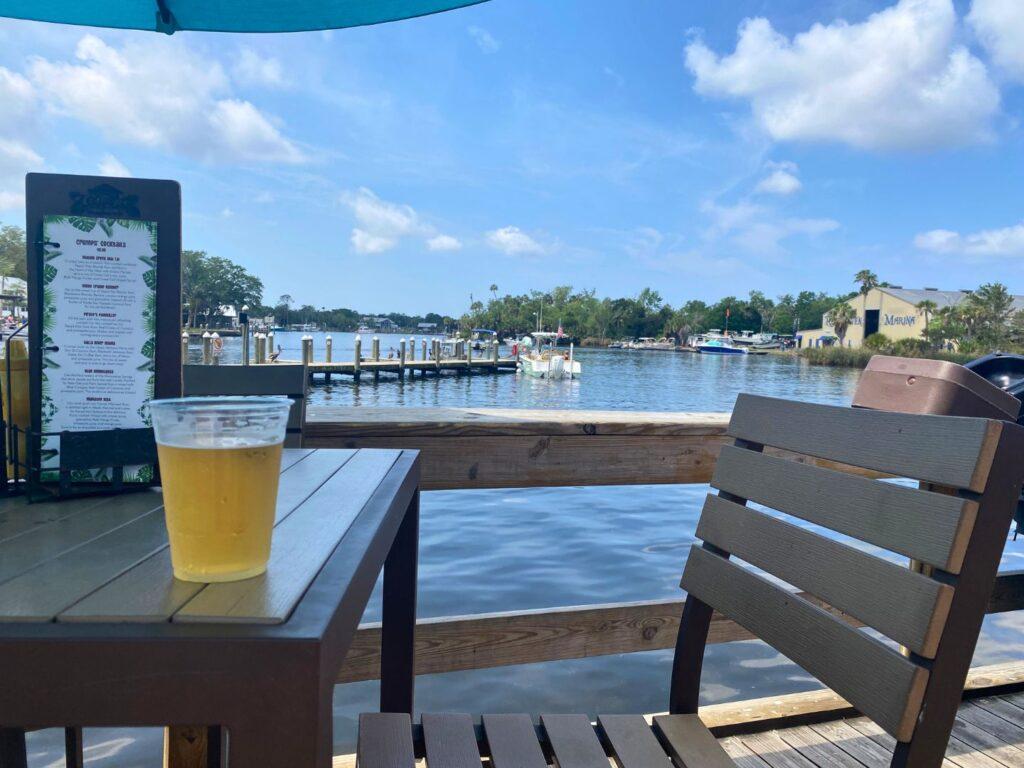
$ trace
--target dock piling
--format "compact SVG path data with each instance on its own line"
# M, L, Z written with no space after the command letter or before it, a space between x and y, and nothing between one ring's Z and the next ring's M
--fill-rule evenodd
M375 363L380 361L380 344L379 337L374 336L372 340L372 358ZM374 367L374 380L376 383L379 379L379 369Z
M264 363L267 357L274 353L275 349L274 342L274 333L272 330L265 334L265 354Z
M262 333L257 333L254 338L255 354L255 364L260 365L266 363L266 335Z
M406 354L406 339L400 339L399 354L399 379L404 380L405 376Z
M313 362L313 340L311 336L307 335L302 337L302 364L308 366Z
M354 381L358 383L361 375L360 368L361 370L361 336L357 334L355 337L354 346L354 364L353 371Z
M209 331L205 331L202 336L202 365L208 365L212 364L212 350L211 335Z
M183 330L181 338L181 361L182 365L187 364L188 360L188 356L189 334Z
M496 368L498 363L500 354L500 345L497 339L492 340L493 349L492 352L493 352L492 359Z
M332 362L332 337L329 335L327 335L325 341L325 362Z

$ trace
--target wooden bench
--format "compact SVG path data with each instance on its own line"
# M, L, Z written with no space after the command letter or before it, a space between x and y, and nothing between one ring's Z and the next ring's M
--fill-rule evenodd
M538 724L526 714L483 715L478 726L468 714L425 714L417 727L405 711L362 714L356 760L366 768L410 768L423 756L428 767L479 768L485 756L495 768L543 768L552 762L563 768L607 768L609 756L622 768L668 766L715 768L734 764L696 715L704 651L714 609L726 615L831 687L896 741L890 765L924 768L941 765L1024 472L1024 430L1016 425L981 419L910 415L806 404L741 395L727 431L735 443L723 449L712 484L719 492L708 496L696 531L703 544L692 547L680 585L687 591L672 673L669 713L648 723L642 715L599 715L595 724L585 715L542 715ZM764 454L766 446L930 484L925 490ZM932 566L929 573L917 573L870 551L876 547ZM790 520L813 524L841 534L842 538L826 537ZM834 615L830 606L874 630L871 634ZM759 512L748 501L782 512Z
M302 447L302 439L306 418L307 370L303 364L267 364L243 366L183 365L183 391L185 396L214 396L231 395L238 396L283 395L293 400L294 405L290 412L285 442L285 446L291 448Z

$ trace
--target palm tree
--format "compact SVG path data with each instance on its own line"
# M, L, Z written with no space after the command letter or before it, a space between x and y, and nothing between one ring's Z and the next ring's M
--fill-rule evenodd
M489 292L490 291L494 300L497 300L497 296L498 288L497 284L492 283L489 288Z
M833 328L839 340L839 345L843 346L846 334L850 324L856 317L856 311L846 302L841 302L826 314L826 320Z
M937 304L933 301L926 299L916 303L916 308L924 314L924 337L926 342L931 343L929 327L931 315L937 310Z
M278 305L284 305L286 310L283 325L287 326L290 308L294 301L293 297L287 293L279 297L278 301Z

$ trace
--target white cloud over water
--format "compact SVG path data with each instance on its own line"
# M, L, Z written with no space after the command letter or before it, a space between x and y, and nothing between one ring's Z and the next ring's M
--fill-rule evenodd
M108 140L166 150L212 163L250 162L295 164L307 160L305 153L282 133L279 123L250 102L232 97L231 81L221 65L179 42L151 36L145 45L131 41L118 48L91 34L81 37L75 49L75 62L59 61L38 57L30 62L27 74L36 94L53 114L68 116L99 129Z
M765 194L772 194L786 196L794 194L802 188L802 183L797 175L798 169L795 163L788 162L781 163L769 163L767 169L771 172L756 185L755 192Z
M981 230L973 233L963 234L953 230L937 229L918 234L914 239L914 245L919 249L934 253L982 257L1024 257L1024 222L1015 225L999 228Z
M383 200L368 188L362 187L357 190L343 193L340 201L351 209L357 224L351 231L350 242L356 253L369 254L383 253L396 247L403 238L421 238L430 251L453 251L462 247L461 241L452 236L437 232L436 228L422 220L418 213L411 206Z
M699 37L686 46L686 65L695 77L694 90L709 97L728 97L748 101L754 120L776 141L833 141L873 150L919 149L975 143L991 138L991 121L999 110L1000 98L983 62L957 41L958 19L952 0L903 0L854 24L841 20L818 24L790 38L776 30L767 18L747 18L741 23L734 52L717 55Z
M493 248L509 256L522 255L539 255L545 252L545 247L530 235L515 226L507 226L487 232L485 236L487 243Z
M996 65L1011 77L1024 83L1024 10L1024 3L1019 0L974 0L967 18L967 22Z

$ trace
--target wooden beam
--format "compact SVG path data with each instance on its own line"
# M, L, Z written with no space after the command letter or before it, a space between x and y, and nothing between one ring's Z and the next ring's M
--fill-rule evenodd
M308 410L303 443L310 447L401 447L421 450L423 490L467 488L537 487L575 485L614 485L648 483L704 483L710 479L728 422L728 414L689 413L442 408L418 409L359 409L321 406Z
M430 674L519 664L666 649L674 647L683 600L664 600L596 605L427 619L418 622L416 637L416 674ZM367 624L360 627L337 679L338 683L378 679L380 664L380 624ZM989 614L1024 608L1024 570L999 575L988 609ZM752 639L753 635L732 621L717 613L712 620L708 643L721 643ZM849 617L833 611L853 626L861 626ZM800 593L826 608L822 602Z

